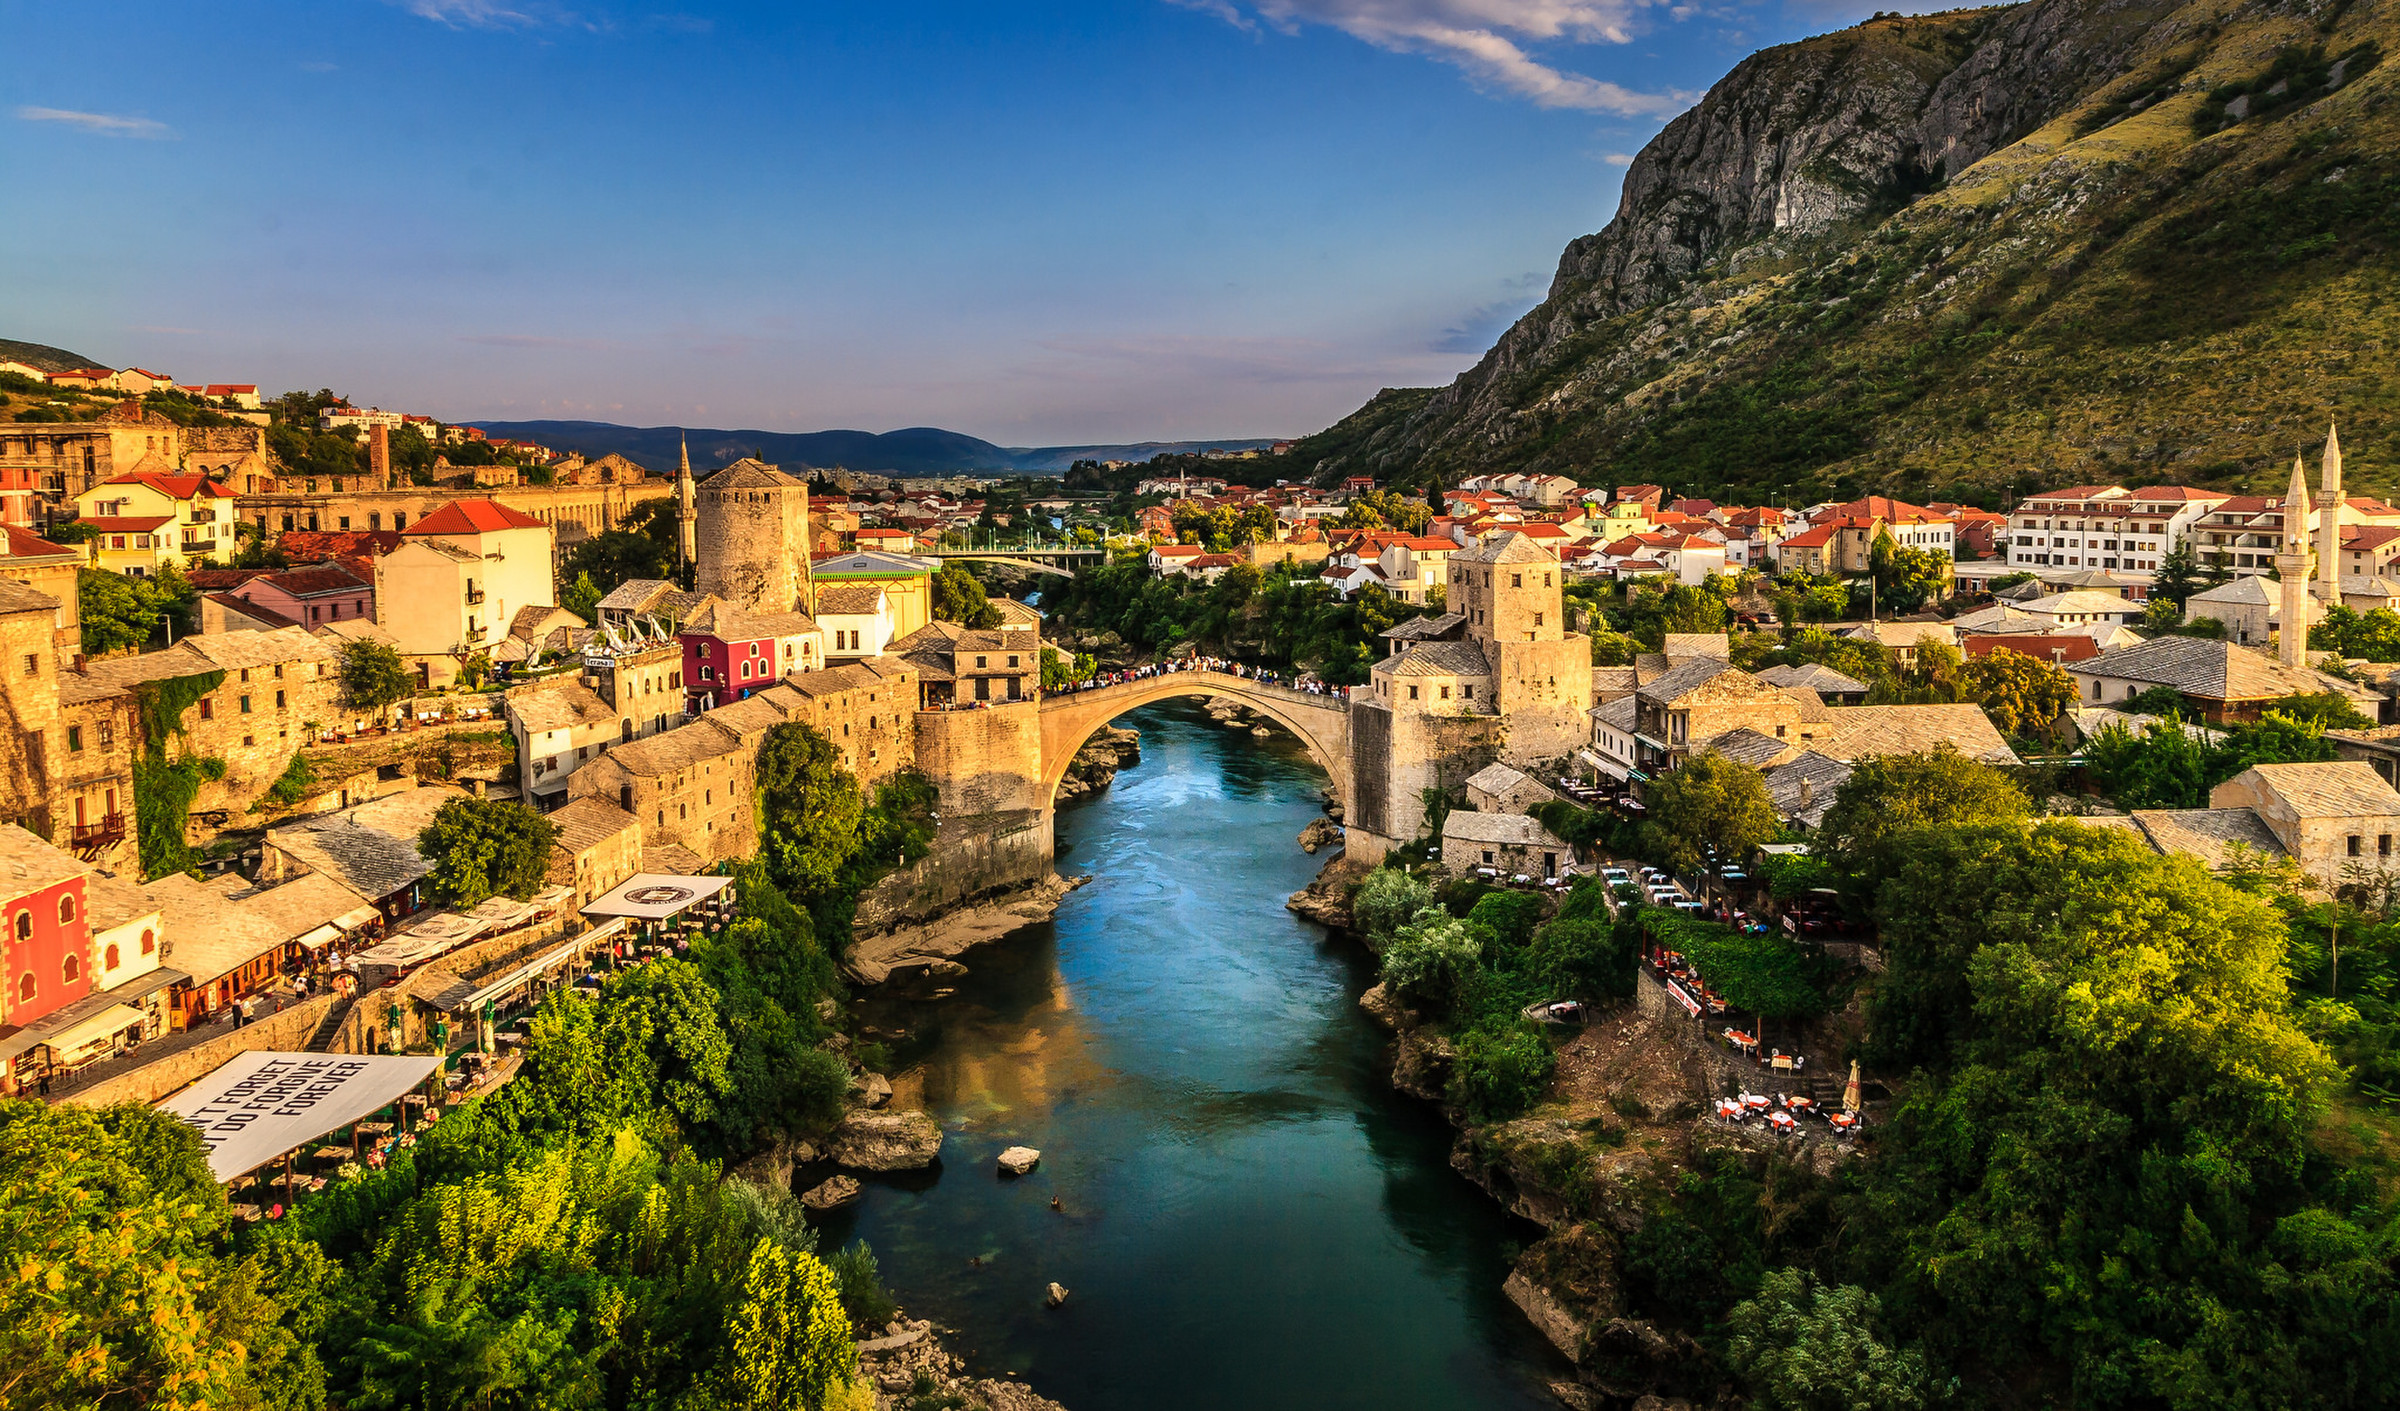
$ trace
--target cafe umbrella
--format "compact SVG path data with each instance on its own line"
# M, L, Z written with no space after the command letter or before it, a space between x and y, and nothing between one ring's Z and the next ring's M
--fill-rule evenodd
M1846 1112L1855 1115L1859 1112L1861 1105L1861 1083L1859 1063L1853 1058L1850 1067L1850 1071L1843 1095L1843 1105Z

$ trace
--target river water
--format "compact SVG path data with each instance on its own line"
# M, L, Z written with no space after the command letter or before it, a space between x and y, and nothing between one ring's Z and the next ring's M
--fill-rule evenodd
M1554 1405L1541 1386L1566 1369L1499 1292L1511 1252L1532 1235L1446 1166L1451 1132L1427 1106L1395 1094L1378 1068L1386 1037L1356 1008L1372 969L1359 949L1283 908L1321 865L1294 842L1318 808L1324 777L1288 735L1261 742L1177 703L1130 714L1143 739L1143 762L1058 817L1058 870L1093 875L1048 921L969 954L955 995L929 1004L877 997L868 1021L910 1031L894 1048L896 1065L922 1072L922 1101L946 1131L943 1164L933 1176L877 1184L823 1230L829 1245L864 1236L902 1304L960 1334L948 1340L989 1376L1011 1371L1074 1411L1529 1411ZM993 1158L1013 1143L1041 1149L1041 1167L1021 1181L997 1178ZM1063 1308L1044 1306L1050 1281L1072 1290Z

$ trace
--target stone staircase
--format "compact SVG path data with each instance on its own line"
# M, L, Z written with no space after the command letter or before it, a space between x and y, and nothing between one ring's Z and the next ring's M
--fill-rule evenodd
M330 1045L342 1032L358 999L355 995L339 998L327 1010L305 1044L305 1050L312 1052L331 1052Z

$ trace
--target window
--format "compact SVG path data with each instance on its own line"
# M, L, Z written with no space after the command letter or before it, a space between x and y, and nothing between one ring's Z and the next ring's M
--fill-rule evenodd
M1020 665L1020 656L1011 654L1007 660L1007 665L1011 668L1018 668Z
M1407 688L1408 692L1408 699L1413 700L1418 699L1419 693L1419 688L1412 684Z
M255 745L255 736L246 734L242 739L242 744L246 747Z
M104 722L100 725L98 746L103 751L113 748L113 722Z
M245 668L240 670L239 675L239 681L243 683L249 682L250 678L250 669Z
M59 919L62 925L72 924L76 916L76 904L74 896L70 893L61 895L59 902Z
M1446 686L1439 687L1439 699L1446 700L1450 699L1450 687Z
M36 997L37 989L36 977L29 971L22 976L18 989L19 1003L29 1003Z
M986 669L988 666L988 658L980 655L976 657L975 666L979 669Z
M2357 857L2362 855L2362 836L2353 834L2347 836L2347 851L2349 856Z
M1474 688L1472 684L1466 684L1461 687L1461 694L1463 699L1472 700Z
M199 702L199 713L202 720L213 720L213 698L204 697Z
M83 747L81 726L67 726L67 747L70 752L81 752Z
M2393 835L2389 834L2379 835L2379 856L2390 858L2393 850Z
M275 705L278 710L282 710L286 708L286 693L281 690L275 691Z
M1521 573L1512 573L1512 588L1521 588L1523 584Z
M40 659L38 654L29 653L24 655L24 675L31 677L38 676L40 668Z
M70 953L63 958L61 966L62 981L70 986L76 983L81 979L80 957Z
M104 970L113 971L121 965L120 947L113 943L107 946L104 955Z
M242 694L239 698L239 709L241 713L246 714L253 712L252 696Z
M156 945L155 932L146 928L141 937L140 950L142 955L150 955L155 951Z
M21 910L15 915L14 928L18 940L23 941L30 940L32 933L32 924L30 911Z
M279 663L272 668L274 679L285 679L285 667Z
M1544 624L1544 613L1537 611L1534 615L1534 626L1539 627Z

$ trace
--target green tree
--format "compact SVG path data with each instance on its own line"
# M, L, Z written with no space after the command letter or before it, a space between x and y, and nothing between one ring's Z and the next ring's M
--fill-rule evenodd
M1000 612L991 605L984 588L965 563L945 562L931 580L933 617L975 630L989 630L1000 626Z
M1958 684L1962 697L1980 704L2002 734L2021 738L2049 734L2057 720L2076 704L2078 695L2075 679L2060 666L2001 647L1984 655L1967 659L1958 668Z
M471 907L497 894L526 900L543 886L557 827L520 802L459 797L443 804L418 838L418 848L430 866L428 889L437 900L461 908Z
M83 648L92 655L105 655L137 648L150 639L158 630L161 614L138 592L137 581L107 570L84 568L77 571Z
M2211 749L2192 737L2178 718L2151 718L2138 734L2121 724L2111 723L2088 738L2082 755L2086 776L2122 808L2202 808L2212 783Z
M588 579L597 591L594 603L628 580L675 580L678 552L673 539L662 539L646 531L619 527L581 541L567 552L559 571L560 580L572 585ZM671 503L663 499L652 503Z
M1745 859L1753 848L1774 838L1779 825L1762 773L1755 767L1706 751L1687 759L1681 767L1654 780L1646 789L1645 799L1671 865L1680 872L1698 868L1711 847L1719 863Z
M344 644L338 666L345 705L372 711L413 697L417 681L394 647L384 642L361 638Z
M1386 944L1381 955L1381 979L1397 995L1408 1002L1444 1014L1454 1007L1480 974L1485 938L1478 928L1437 908L1429 908L1398 929Z
M1814 1287L1805 1271L1787 1269L1767 1273L1757 1295L1734 1308L1727 1321L1727 1359L1760 1411L1915 1411L1930 1404L1928 1373L1920 1354L1887 1346L1876 1334L1881 1312L1879 1299L1856 1286Z
M1354 928L1378 949L1421 912L1435 903L1430 888L1421 880L1398 868L1385 867L1371 871L1351 897L1350 908Z
M2176 543L2160 558L2149 596L2151 603L2170 603L2180 617L2189 597L2202 590L2202 566L2187 536Z
M1078 683L1089 679L1097 672L1097 662L1090 654L1066 654L1053 647L1043 646L1041 662L1041 689L1048 694L1066 690Z
M1390 531L1412 535L1423 534L1429 526L1434 513L1432 505L1422 500L1406 497L1391 489L1373 489L1354 496L1338 521L1340 527Z
M811 726L795 720L772 727L761 744L756 769L762 822L760 854L780 885L805 901L829 894L860 847L865 804L854 776L843 767L839 747Z
M1877 851L1893 839L1917 829L2023 818L2031 809L2023 793L1999 770L1968 759L1946 744L1933 751L1907 755L1874 757L1859 761L1850 776L1842 782L1820 828L1814 851L1845 877L1858 875Z
M600 622L599 603L608 594L599 587L588 571L578 572L559 593L559 606L580 618L588 625L596 625Z
M1896 612L1916 612L1946 592L1950 579L1950 560L1946 553L1896 544L1888 530L1879 529L1870 550L1870 573L1876 584L1881 607Z

